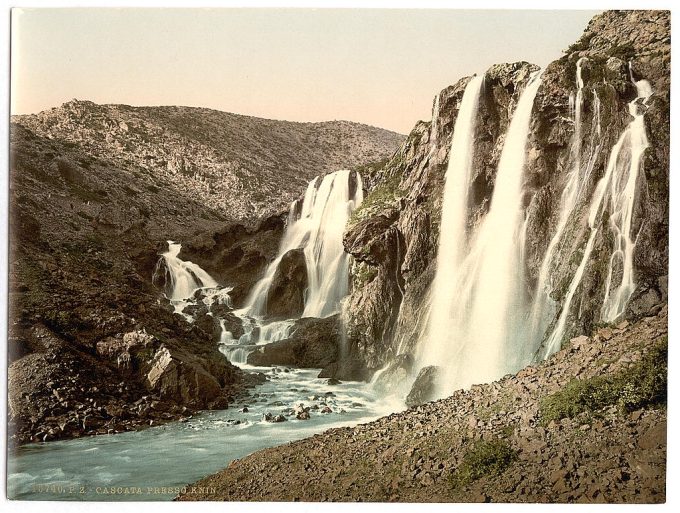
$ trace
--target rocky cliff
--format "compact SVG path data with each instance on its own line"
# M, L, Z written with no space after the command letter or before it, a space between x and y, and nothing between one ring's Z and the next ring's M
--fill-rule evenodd
M588 210L599 181L606 173L613 149L631 119L629 103L637 96L634 80L648 80L654 93L637 107L645 110L644 120L649 146L642 155L642 170L636 182L631 232L637 235L634 257L635 288L623 317L632 319L658 310L667 298L669 141L670 13L659 11L609 11L592 19L580 40L567 49L564 56L546 67L533 108L524 175L526 233L525 258L526 296L535 296L541 267L559 221L563 194L576 157L588 163L588 172L581 184L580 198L567 220L567 227L549 267L553 286L549 298L556 305L551 327L567 303L565 299L589 239ZM436 95L431 122L419 122L395 155L382 168L370 170L365 182L369 191L362 207L356 211L344 236L345 249L354 256L351 294L345 305L344 316L351 352L374 371L396 360L397 355L412 355L424 330L436 260L445 172L449 158L451 135L468 78L464 78ZM513 110L534 66L524 63L493 66L485 75L474 139L474 153L467 220L470 233L488 209L494 189L495 175L505 133ZM606 220L614 215L609 202L602 209L603 224L593 239L592 252L571 303L563 339L590 332L600 322L609 265L615 280L623 272L614 255L617 226ZM582 97L581 120L576 144L574 105L578 87L577 62L580 67Z

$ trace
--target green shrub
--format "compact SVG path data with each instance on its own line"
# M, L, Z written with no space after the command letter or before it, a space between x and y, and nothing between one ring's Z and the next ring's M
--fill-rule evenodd
M500 474L504 471L514 462L517 457L517 453L504 441L499 439L495 439L490 441L477 441L465 455L462 462L458 467L452 477L452 483L454 487L461 487L466 485L485 476L491 476Z
M667 400L667 338L657 344L637 363L631 368L623 370L612 376L600 376L584 380L573 380L562 390L544 398L541 402L541 418L544 423L565 418L572 418L582 413L593 413L606 407L616 405L622 413L629 412L647 406L665 404Z

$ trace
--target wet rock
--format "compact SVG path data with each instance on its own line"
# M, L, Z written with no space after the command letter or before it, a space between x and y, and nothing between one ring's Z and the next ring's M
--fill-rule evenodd
M429 366L421 369L406 399L406 405L409 407L414 407L432 400L436 391L438 375L440 371L440 368L436 366Z
M303 248L289 250L281 259L272 280L269 293L267 299L266 310L268 317L288 319L300 316L304 310L304 293L307 287L307 272Z
M275 342L262 346L256 351L249 354L247 360L249 364L261 366L272 365L290 365L301 368L322 368L337 360L341 329L339 315L335 315L324 319L310 318L303 318L296 321L292 329L292 334L288 339Z
M303 411L296 413L296 419L301 420L308 420L310 419L310 415L309 411Z

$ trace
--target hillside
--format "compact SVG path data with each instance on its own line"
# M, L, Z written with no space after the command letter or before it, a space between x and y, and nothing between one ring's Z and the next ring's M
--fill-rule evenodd
M179 107L133 107L125 105L99 105L89 101L73 100L58 107L32 115L13 116L12 121L25 127L37 135L75 145L88 156L107 160L116 165L148 174L156 186L186 193L231 220L250 221L286 209L291 201L298 197L310 179L339 169L351 168L390 156L403 139L401 135L376 127L345 121L301 123L264 119L201 108Z
M74 100L50 111L12 118L10 147L9 384L9 419L12 444L129 430L183 417L198 409L223 408L253 379L228 362L218 350L213 326L193 326L176 314L151 281L154 268L168 240L210 239L215 233L236 233L240 245L248 236L254 240L241 255L241 274L256 280L278 247L289 202L303 193L309 178L342 167L357 166L392 154L402 136L349 121L311 124L272 121L201 109L177 107L147 108L104 106ZM162 364L164 378L151 387L148 377L155 364Z

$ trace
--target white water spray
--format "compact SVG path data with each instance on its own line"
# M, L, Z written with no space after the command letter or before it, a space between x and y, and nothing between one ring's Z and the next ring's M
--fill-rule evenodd
M517 368L519 355L523 354L523 324L526 312L521 241L525 222L523 214L523 174L533 102L541 82L540 77L534 74L521 96L509 127L498 167L490 209L472 239L469 251L465 252L465 224L469 179L464 168L455 178L459 183L450 187L447 172L446 194L451 193L451 200L445 199L437 271L434 285L433 306L426 343L420 345L419 366L435 364L442 366L438 396L448 395L453 389L493 380ZM453 143L460 137L461 153L466 152L471 155L470 141L473 137L474 121L464 122L460 116L461 126L456 122ZM458 227L443 227L447 218ZM469 162L470 156L461 162Z
M299 206L295 201L291 206L288 223L277 257L268 267L263 278L258 282L251 293L244 311L249 315L260 318L266 316L266 305L271 284L279 264L284 255L293 249L304 248L304 252L308 281L308 287L305 299L304 317L326 317L339 311L340 301L348 294L350 256L345 252L342 243L342 235L351 214L360 204L363 199L363 187L360 175L356 173L355 191L351 192L351 171L343 170L326 175L322 180L319 176L310 182L302 202L299 218L295 217Z
M467 244L466 224L468 203L468 194L474 150L474 137L477 119L479 101L484 79L483 75L471 79L465 89L451 139L450 154L446 172L436 273L432 288L432 297L426 335L426 350L422 355L422 365L434 365L445 360L450 350L450 339L444 335L448 332L456 298L458 293L454 285L458 280L458 275Z

